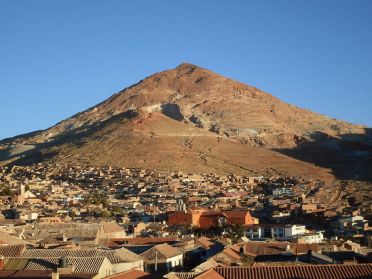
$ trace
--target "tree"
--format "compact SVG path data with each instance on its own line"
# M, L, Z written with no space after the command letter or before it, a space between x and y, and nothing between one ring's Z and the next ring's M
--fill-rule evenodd
M0 191L0 196L8 196L12 195L12 194L11 190L9 186L3 186L5 185L1 186Z
M106 209L101 212L101 216L104 218L109 218L111 215L111 213L107 210Z

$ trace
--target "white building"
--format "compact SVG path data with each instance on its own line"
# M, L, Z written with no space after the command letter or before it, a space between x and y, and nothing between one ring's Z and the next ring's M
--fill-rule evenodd
M294 236L304 235L306 232L306 227L303 225L276 225L271 227L271 234L272 238L283 238L288 239L296 237Z
M20 213L19 219L27 221L33 221L38 219L38 213L36 212L24 212Z
M278 188L274 189L272 193L274 197L288 196L292 196L294 194L292 189L291 188L287 188L281 187L283 188Z
M322 243L324 238L323 233L319 231L320 232L307 233L303 235L298 236L297 241L299 243L306 243L310 244L315 243Z
M249 238L251 240L259 239L264 238L264 228L261 226L256 226L252 225L254 226L249 226L245 228L245 236Z

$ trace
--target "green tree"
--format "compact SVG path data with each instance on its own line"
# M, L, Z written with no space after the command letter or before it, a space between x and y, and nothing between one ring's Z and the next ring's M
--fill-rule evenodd
M106 209L101 212L101 216L104 218L109 218L111 215L111 213L107 210Z
M1 186L0 191L0 196L8 196L12 195L12 192L9 186L3 186L5 185Z

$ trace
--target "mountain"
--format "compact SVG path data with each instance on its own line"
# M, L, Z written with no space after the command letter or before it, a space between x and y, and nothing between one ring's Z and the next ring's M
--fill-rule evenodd
M115 94L101 103L69 118L48 129L0 141L0 156L1 164L30 164L42 161L94 165L109 165L158 169L170 169L194 172L203 172L250 174L283 174L308 176L322 178L329 181L335 178L369 180L371 176L372 132L369 128L340 121L284 103L273 96L258 89L222 76L211 71L194 65L184 63L173 69L154 74Z

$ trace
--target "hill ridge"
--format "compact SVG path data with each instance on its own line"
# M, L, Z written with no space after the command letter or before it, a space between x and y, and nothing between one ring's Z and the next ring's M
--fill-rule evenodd
M33 163L32 156L41 160L82 161L93 164L109 163L123 164L128 163L151 168L158 164L171 167L175 160L179 160L179 166L184 162L185 168L227 172L229 164L256 172L267 167L277 168L278 172L291 171L284 164L293 165L293 172L299 169L306 174L305 168L300 164L304 164L315 174L317 170L323 176L346 164L359 159L361 155L370 157L369 129L360 125L354 125L327 117L283 102L272 95L253 87L220 75L214 72L190 63L182 63L175 68L150 75L139 82L120 91L98 104L60 122L46 130L0 142L0 159L3 164L27 161ZM327 150L335 158L341 154L342 161L333 159L324 164L301 154L318 154L320 161L327 159L318 150ZM157 155L161 162L157 162L151 154L149 147L167 152L166 143L173 148L175 154L169 157ZM261 165L249 160L238 159L239 154L253 154L257 152L261 153L266 163ZM194 168L188 162L187 156L191 151L199 154L194 160L200 165ZM109 154L115 149L129 159L110 159ZM346 135L357 135L358 141L364 144L344 144L353 137ZM208 143L211 138L219 139L225 146ZM191 148L189 143L193 142L196 132L199 137ZM236 159L230 158L230 154L236 154ZM101 150L102 154L96 154L96 150ZM271 158L280 158L280 162ZM307 148L312 151L303 152ZM314 163L322 168L314 167ZM170 126L175 130L169 131ZM195 146L196 142L202 146ZM233 166L231 171L237 170ZM175 139L177 132L179 136Z

